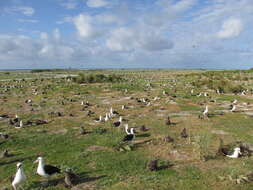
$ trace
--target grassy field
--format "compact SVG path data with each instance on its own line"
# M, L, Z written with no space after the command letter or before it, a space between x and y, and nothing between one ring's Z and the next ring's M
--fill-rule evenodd
M60 167L61 169L70 168L80 177L80 183L71 189L100 190L208 190L212 189L233 190L252 190L252 181L237 180L253 171L253 159L249 156L245 156L235 159L217 155L221 138L226 146L237 141L253 144L253 97L252 93L253 85L253 73L248 71L233 71L229 72L215 71L143 70L67 70L57 70L53 71L0 71L0 114L6 114L11 118L0 118L0 132L9 134L9 139L0 139L0 153L7 149L12 156L0 158L0 187L11 189L10 177L16 173L16 163L22 160L27 178L24 188L28 190L43 189L54 190L67 189L64 184L64 173L54 176L49 187L42 187L41 182L46 180L36 174L37 164L32 164L38 156L43 156L47 163ZM118 121L119 115L115 116L106 122L96 123L94 119L109 112L111 107L118 112L129 126L135 128L137 133L133 142L122 144L125 134L123 125L118 128L113 127L113 122ZM9 119L14 118L16 113L25 124L23 128L17 129L9 123ZM150 161L158 159L159 167L157 171L150 171L147 167ZM49 123L41 125L26 125L27 121L40 119ZM209 117L199 119L206 105L209 105ZM229 112L231 103L234 99L238 100L236 112ZM183 139L180 134L185 127L189 137ZM169 115L174 124L167 126L166 122ZM80 130L82 125L88 133L81 136ZM166 136L172 137L175 142L166 142ZM144 125L150 130L144 132L139 129ZM81 105L81 101L89 101L89 106ZM142 98L147 98L147 102L137 102ZM208 96L198 96L199 93L208 93ZM127 105L128 109L121 110L122 105ZM26 103L27 99L32 99L32 103ZM222 93L217 93L217 88ZM242 95L243 90L246 94Z

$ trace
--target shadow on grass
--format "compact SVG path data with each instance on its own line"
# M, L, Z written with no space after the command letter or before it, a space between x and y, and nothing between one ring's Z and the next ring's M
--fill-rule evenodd
M12 160L1 162L0 161L0 166L4 165L11 164L18 162L23 162L25 160L31 160L35 157L34 156L31 156L27 157L19 158ZM14 156L13 154L12 157Z
M58 177L60 178L50 180L49 179L48 184L42 184L47 181L37 181L32 183L28 188L29 189L42 189L51 187L56 186L62 186L68 188L64 181L65 177ZM80 184L92 182L96 181L102 178L106 177L106 175L104 175L96 177L89 177L86 172L82 172L82 173L75 174L79 177L74 185L75 186L76 186Z
M148 137L152 136L148 133L143 133L145 134L139 134L135 136L137 137Z

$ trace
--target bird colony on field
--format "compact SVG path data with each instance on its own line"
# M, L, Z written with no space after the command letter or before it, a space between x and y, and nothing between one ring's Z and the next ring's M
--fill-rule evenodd
M247 190L252 189L253 173L253 160L251 156L253 149L253 71L195 71L165 70L54 70L35 70L31 71L0 71L0 189L28 190L35 189L71 189L75 190L80 189L92 190L101 189L109 190L126 189L136 190L149 189L165 190L170 189L200 189Z

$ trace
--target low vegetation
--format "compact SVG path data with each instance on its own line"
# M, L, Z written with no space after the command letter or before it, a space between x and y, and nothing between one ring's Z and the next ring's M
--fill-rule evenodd
M144 189L165 190L171 189L182 190L188 189L193 190L251 190L253 182L249 175L253 170L253 157L248 153L239 158L229 158L221 153L222 148L227 147L230 154L234 147L244 144L253 148L253 124L252 120L253 112L253 72L244 71L226 71L134 70L59 70L55 72L42 70L38 72L32 71L16 71L0 72L0 134L8 134L10 138L0 135L0 189L5 187L11 189L10 177L16 173L16 163L22 161L27 179L24 185L24 190L42 189L51 190L61 190L68 189L64 183L64 172L54 176L50 179L50 185L44 188L41 183L46 180L36 174L37 165L32 163L41 155L48 164L54 165L62 169L71 168L75 174L79 176L81 180L72 190L78 189L97 190L140 190ZM124 127L126 123L135 130L136 137L130 142L122 142L126 134ZM96 122L100 115L104 118L111 108L117 113L106 122ZM24 128L15 128L14 120L16 113L24 124ZM114 122L119 120L120 115L123 119L121 127L114 127ZM236 98L236 111L231 112L231 105ZM205 118L202 112L207 104L209 111ZM5 150L9 151L9 156L2 156ZM217 93L217 88L222 93Z

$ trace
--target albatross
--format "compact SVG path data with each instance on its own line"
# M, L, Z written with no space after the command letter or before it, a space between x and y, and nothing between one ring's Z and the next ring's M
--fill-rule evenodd
M36 161L33 163L38 163L37 172L37 174L48 179L49 179L49 177L57 173L60 173L60 169L54 166L50 165L45 165L44 160L42 157L38 157Z
M235 147L237 148L234 148L234 151L232 155L226 155L227 157L232 158L238 158L241 154L240 148L239 147Z
M120 116L118 121L117 121L112 124L116 127L119 127L121 125L122 121L122 116Z
M21 186L24 182L26 179L26 177L24 173L22 163L20 162L18 163L17 164L17 171L15 175L13 182L12 180L12 185L14 189L15 190L19 189L17 188L19 187L23 188Z
M135 136L134 132L134 128L131 128L130 130L130 134L127 130L126 128L126 132L129 133L124 137L123 141L125 142L126 141L132 141L133 140Z

